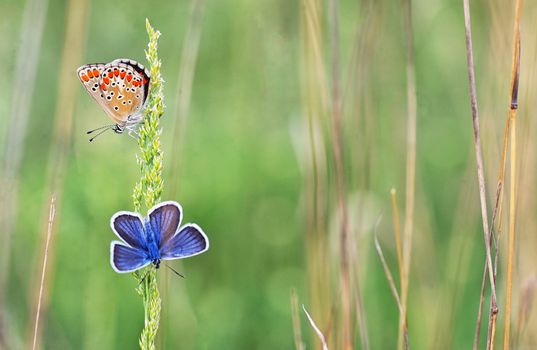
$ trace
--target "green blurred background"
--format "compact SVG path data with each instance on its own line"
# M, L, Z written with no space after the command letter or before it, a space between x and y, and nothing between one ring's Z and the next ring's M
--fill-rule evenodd
M307 306L336 349L338 329L338 237L329 113L320 112L320 132L325 138L317 154L325 164L324 238L316 241L308 230L310 159L307 92L309 75L306 10L313 2L319 11L319 50L327 97L330 91L330 47L327 3L314 1L261 0L205 1L1 0L0 5L0 122L3 163L3 231L0 235L2 250L0 347L12 349L30 348L51 192L56 195L57 203L38 347L45 349L135 349L143 322L143 308L132 276L116 274L109 265L110 218L117 210L132 210L131 191L140 174L136 162L137 144L131 137L106 133L90 144L85 131L110 123L105 114L77 82L77 66L127 57L145 64L146 18L163 34L159 41L166 109L161 122L164 157L164 200L177 200L182 204L186 221L198 223L208 235L212 248L205 254L172 265L187 277L182 280L160 269L163 312L158 345L163 349L295 349L289 292L295 287L299 303ZM409 337L413 348L469 348L473 341L484 257L469 103L462 1L413 1L413 16L418 106L415 228L409 303ZM339 4L346 190L351 226L353 292L361 291L370 349L396 348L398 312L372 242L376 220L381 219L376 231L393 272L397 272L389 190L396 187L401 219L404 215L406 145L406 41L401 1L343 1ZM472 3L477 83L482 123L484 156L491 207L507 106L510 73L513 6L503 1ZM519 308L518 294L533 289L535 283L535 201L531 195L535 182L534 123L530 116L537 100L533 67L536 57L535 18L537 6L528 0L523 15L523 43L520 112L519 248L515 278L514 318L517 346L537 346L535 316L519 321L531 307ZM299 313L302 337L308 348L319 347L303 312ZM355 348L362 348L363 335L355 321ZM501 261L499 283L500 305L504 305L504 289ZM318 267L324 268L326 279L312 283ZM185 64L185 51L195 59L195 65ZM317 263L315 249L325 252ZM184 42L198 43L198 52ZM192 89L186 77L193 74Z

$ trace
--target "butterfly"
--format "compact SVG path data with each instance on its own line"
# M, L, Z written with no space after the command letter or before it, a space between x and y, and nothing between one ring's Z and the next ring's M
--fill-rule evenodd
M88 132L88 134L102 129L105 129L89 141L91 141L97 136L106 130L111 129L118 133L122 133L126 129L130 132L134 132L136 125L143 120L143 109L147 98L150 79L149 72L143 65L133 60L127 59L118 59L106 64L102 63L88 64L82 66L78 68L77 73L80 80L86 90L104 110L115 123L115 124L99 128Z
M172 201L166 201L156 205L149 210L147 217L143 218L140 214L134 212L120 211L113 215L111 219L111 229L122 241L112 241L110 247L111 255L110 260L112 268L119 273L131 272L143 268L151 263L158 269L162 260L171 260L189 257L200 254L208 250L209 246L208 238L198 225L189 223L181 227L182 209L178 202Z

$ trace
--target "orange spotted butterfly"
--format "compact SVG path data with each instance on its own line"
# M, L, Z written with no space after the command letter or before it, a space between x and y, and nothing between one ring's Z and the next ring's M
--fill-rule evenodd
M143 109L147 98L150 78L148 70L141 64L133 60L127 59L117 59L107 64L101 63L87 64L80 67L77 71L78 76L81 82L91 96L95 99L108 115L116 124L101 127L87 132L89 134L95 131L103 130L98 134L89 140L91 141L106 130L111 129L117 133L121 133L128 129L129 132L136 132L136 127L143 119Z

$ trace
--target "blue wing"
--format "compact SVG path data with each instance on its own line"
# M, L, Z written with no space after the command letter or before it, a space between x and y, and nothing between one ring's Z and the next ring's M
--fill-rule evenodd
M121 211L115 214L111 219L111 227L115 234L128 245L133 248L147 250L147 245L144 231L142 218L136 213Z
M182 209L178 202L171 201L167 201L158 204L151 209L148 214L149 220L149 226L154 234L157 246L160 247L162 242L167 242L177 231L182 219Z
M118 241L113 241L111 244L111 256L110 260L112 268L119 273L125 273L134 271L148 265L151 261L148 256L145 250L135 248L127 246L122 243Z
M176 234L166 241L162 241L159 251L162 259L170 260L188 257L200 254L209 249L209 243L208 239L200 227L194 224L187 224L180 229Z

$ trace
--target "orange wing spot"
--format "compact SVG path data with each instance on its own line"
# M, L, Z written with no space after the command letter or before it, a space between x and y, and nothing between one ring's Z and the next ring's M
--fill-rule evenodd
M106 85L110 84L110 82L109 78L105 76L102 80L103 80L103 81Z
M103 83L101 83L100 88L101 86L101 90L104 90L102 91L106 90L106 85Z
M89 77L85 74L84 73L81 77L83 81L87 82L89 81Z
M112 78L114 74L113 72L109 72L108 75L108 77Z
M114 71L114 75L117 76L119 75L119 72L116 68Z
M149 80L146 78L144 78L143 83L144 85L148 83Z
M128 82L132 82L131 81L133 77L132 74L128 74L126 79L127 79Z
M95 69L93 70L93 74L95 77L99 77L100 73L99 70Z
M87 75L90 77L88 78L93 78L93 71L92 70L88 70L87 73Z
M120 72L120 78L123 79L125 78L126 72Z
M141 86L141 82L138 80L137 80L133 82L133 85L138 87Z

